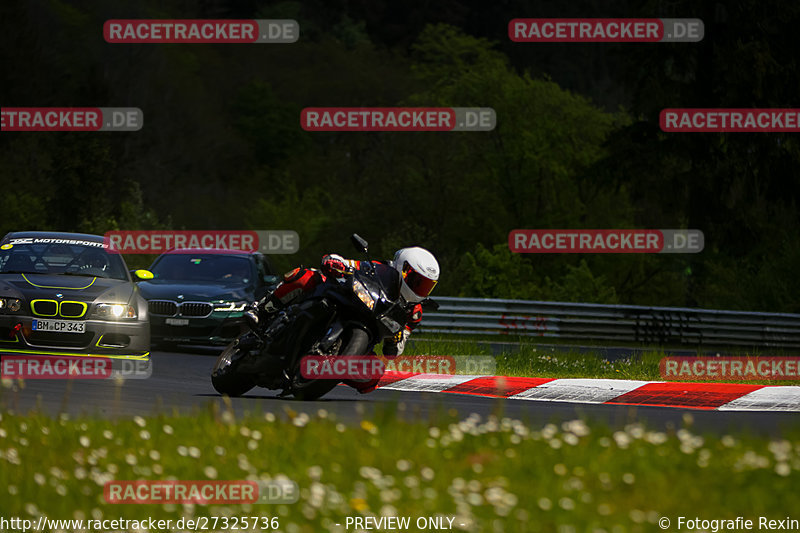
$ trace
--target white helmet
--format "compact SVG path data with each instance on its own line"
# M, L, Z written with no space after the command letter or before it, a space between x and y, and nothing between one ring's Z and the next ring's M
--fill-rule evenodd
M401 294L406 301L416 303L429 296L438 281L440 271L438 262L431 252L421 247L411 247L398 250L395 255L392 264L400 274L402 279Z

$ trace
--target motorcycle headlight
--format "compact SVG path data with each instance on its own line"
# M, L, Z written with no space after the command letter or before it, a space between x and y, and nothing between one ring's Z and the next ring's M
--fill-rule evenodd
M135 307L130 305L124 304L101 303L96 305L93 315L96 318L106 320L115 320L134 319L138 317Z
M375 303L375 299L372 295L363 284L359 280L354 280L353 285L353 291L360 300L371 310L373 310Z
M227 312L240 312L244 310L248 302L244 301L237 301L235 302L219 302L214 304L214 311Z

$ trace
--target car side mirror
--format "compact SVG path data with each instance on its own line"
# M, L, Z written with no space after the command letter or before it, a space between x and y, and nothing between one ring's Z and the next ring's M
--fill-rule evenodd
M355 248L359 251L363 253L367 253L368 249L368 242L355 233L351 235L351 241Z
M150 271L145 269L138 269L131 272L134 277L137 281L141 281L150 280L154 278L154 274Z

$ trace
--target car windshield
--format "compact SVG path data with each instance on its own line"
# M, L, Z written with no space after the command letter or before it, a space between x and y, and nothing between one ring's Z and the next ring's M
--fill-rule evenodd
M247 258L213 254L171 254L162 256L151 268L154 279L183 282L219 283L229 285L245 285L249 283L255 278L252 264Z
M52 242L11 242L0 245L0 273L75 275L128 280L126 265L119 254L107 253L100 243L77 243L63 239L45 239Z

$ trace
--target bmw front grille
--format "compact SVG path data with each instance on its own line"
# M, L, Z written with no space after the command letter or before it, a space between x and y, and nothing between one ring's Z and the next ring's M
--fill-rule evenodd
M198 318L204 318L210 315L213 310L213 306L205 302L183 302L179 303L171 300L151 300L147 303L151 315L158 316L172 317L176 316Z
M151 315L171 317L177 315L177 306L176 302L167 300L150 300L148 303L148 308Z
M85 314L88 308L88 304L76 301L59 301L48 299L35 299L30 302L32 314L41 317L59 317L70 319L82 318Z
M180 316L187 317L196 317L200 318L209 316L213 310L213 306L211 304L200 302L184 302L179 307Z

